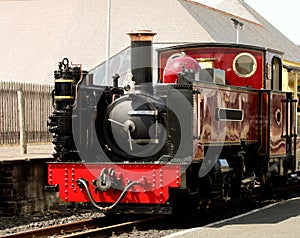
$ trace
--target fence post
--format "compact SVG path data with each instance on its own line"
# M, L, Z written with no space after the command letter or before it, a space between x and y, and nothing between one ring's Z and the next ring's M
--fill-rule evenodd
M24 93L20 90L17 91L18 99L18 104L19 118L20 136L20 149L22 154L27 154L27 145L26 141L25 124L25 102L23 94Z

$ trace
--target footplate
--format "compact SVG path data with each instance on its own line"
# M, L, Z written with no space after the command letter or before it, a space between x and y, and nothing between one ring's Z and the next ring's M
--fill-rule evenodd
M179 164L97 164L75 163L57 163L48 163L48 181L49 185L58 185L60 198L65 202L90 202L90 199L85 188L82 187L80 181L85 181L92 199L96 202L101 204L106 203L110 204L116 202L120 197L124 189L130 184L132 184L120 202L121 203L165 204L169 198L169 187L175 188L180 186L180 178L181 168Z

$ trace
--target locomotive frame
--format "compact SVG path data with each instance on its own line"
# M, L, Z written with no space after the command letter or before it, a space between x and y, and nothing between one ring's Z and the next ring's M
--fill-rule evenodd
M90 202L101 211L114 212L171 213L173 208L184 205L186 197L194 206L216 199L229 199L253 192L258 188L262 188L280 178L286 179L297 172L295 122L295 102L292 92L281 92L281 52L253 46L230 44L195 44L176 46L158 50L159 60L158 83L152 84L152 71L151 44L155 33L148 31L129 32L131 39L131 69L122 87L118 86L118 75L114 76L113 86L95 86L80 66L69 65L69 61L64 58L55 74L55 87L53 95L55 110L48 120L49 129L54 135L55 152L54 157L59 161L48 164L48 183L52 186L58 186L61 199L66 202Z

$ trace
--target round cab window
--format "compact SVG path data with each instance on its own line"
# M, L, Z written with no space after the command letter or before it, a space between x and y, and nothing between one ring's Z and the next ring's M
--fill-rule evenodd
M240 53L240 54L236 56L233 62L233 67L234 71L238 76L243 77L248 77L252 76L255 72L257 68L257 63L255 57L249 53Z

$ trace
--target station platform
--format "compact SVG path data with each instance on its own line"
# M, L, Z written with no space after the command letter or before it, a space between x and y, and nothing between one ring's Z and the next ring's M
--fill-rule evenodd
M28 144L27 147L27 153L22 155L21 150L19 145L0 145L0 163L11 163L14 161L24 160L41 159L47 159L51 160L53 158L52 156L54 145L51 143L47 143L43 144Z
M289 200L266 206L266 207L252 211L242 215L204 226L205 227L194 228L186 230L163 237L166 238L196 238L200 237L211 238L219 237L226 238L258 238L256 237L265 238L271 237L274 238L296 238L300 237L300 198L295 198L290 200Z
M47 184L47 162L53 161L54 159L52 155L53 151L53 144L48 143L46 144L28 144L26 154L22 154L21 151L20 146L2 145L0 147L0 195L1 199L0 206L0 216L11 216L23 214L30 214L36 212L48 210L57 206L60 202L56 193L44 191L44 188Z

